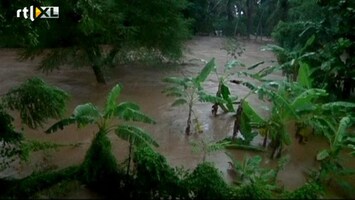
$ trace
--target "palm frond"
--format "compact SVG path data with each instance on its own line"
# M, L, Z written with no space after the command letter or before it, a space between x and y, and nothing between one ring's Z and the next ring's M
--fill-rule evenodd
M69 125L74 124L77 122L77 119L73 117L68 118L64 119L63 119L59 121L46 130L45 133L49 134L52 133L57 132L59 130L63 130L64 127Z
M108 96L107 99L105 106L104 112L105 114L105 118L110 117L112 116L113 112L117 105L117 100L120 95L122 88L119 84L118 84L113 87Z
M238 66L240 66L244 67L245 65L239 61L237 60L234 60L230 61L225 65L224 72L225 73L230 70Z
M91 103L85 103L87 104L80 105L75 108L73 113L73 117L78 120L77 121L79 127L84 126L88 124L93 123L100 119L101 115L101 114L96 106Z
M168 78L164 78L163 81L164 82L173 84L182 86L186 86L186 80L183 79L185 78L173 77L166 77Z
M227 103L227 101L220 97L216 97L218 96L208 94L203 91L200 91L199 94L199 101L202 102L207 102L214 103L223 104Z
M259 87L254 84L250 82L243 82L242 84L248 88L253 91L254 90L255 90Z
M300 65L297 79L298 83L300 83L303 87L307 88L311 88L312 86L312 82L310 68L308 64L301 62L300 61Z
M343 117L340 121L339 126L335 135L334 142L333 140L333 145L337 145L342 143L344 138L345 138L346 133L346 129L349 128L352 123L351 119L349 118L351 117Z
M279 69L283 67L280 66L270 66L266 67L262 69L255 74L252 74L252 77L258 80L259 80L264 77L274 72L274 71Z
M262 62L259 62L247 68L249 70L251 70L257 67L262 64L264 64L264 61L260 61Z
M247 101L243 101L242 107L243 109L243 113L251 120L249 121L257 124L265 124L265 120L251 107Z
M336 132L336 128L335 123L336 125L336 120L323 116L314 116L312 119L313 122L316 123L315 126L316 124L315 128L320 129L321 133L327 137L330 142L331 140L331 139L334 135Z
M52 133L57 131L60 129L62 130L64 127L73 124L77 124L79 128L96 122L101 118L101 115L96 106L91 103L87 103L78 106L75 108L71 117L64 119L61 120L53 125L44 132L48 133Z
M115 116L121 119L128 121L134 121L147 123L154 124L156 123L153 119L148 116L140 111L140 109L138 105L130 102L123 102L116 107L113 113L113 116Z
M196 78L196 81L199 83L201 83L205 81L210 73L211 73L211 71L215 69L216 65L215 63L215 59L213 57L205 66L201 71Z
M134 126L124 125L119 125L115 131L116 135L120 138L129 142L134 145L152 145L156 147L158 147L159 146L157 142L146 132L142 129Z
M295 107L295 109L301 106L308 105L306 104L311 104L313 100L315 100L320 97L323 96L327 96L327 92L325 90L319 89L309 89L307 90L306 90L296 97L291 104L294 109Z
M213 142L208 144L208 152L214 152L222 150L228 148L226 147L232 144L232 142L230 141L221 141L219 142Z
M233 106L233 100L234 100L236 99L232 99L231 94L229 89L226 85L222 83L221 88L221 92L222 98L226 101L226 105L228 109L229 112L234 112L235 110Z
M289 117L293 117L297 118L299 117L294 109L288 101L288 100L281 95L276 92L269 90L265 90L269 95L274 103L274 105L278 108L283 110L285 115L282 117L285 117L286 120Z
M186 95L184 91L181 87L169 87L165 89L161 92L163 93L167 96L169 97L170 96L177 97L181 97Z
M183 105L187 103L187 100L184 98L180 98L178 99L177 99L173 102L171 106L178 106Z
M339 101L335 102L334 102L323 104L322 107L323 110L328 110L334 112L334 113L339 112L349 112L347 113L355 112L355 103Z
M266 50L267 51L271 51L277 54L280 53L286 54L287 52L287 50L277 45L268 44L265 48L261 49L264 51Z

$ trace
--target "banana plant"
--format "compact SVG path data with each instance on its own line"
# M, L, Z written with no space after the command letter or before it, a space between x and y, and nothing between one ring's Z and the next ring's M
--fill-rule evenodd
M202 163L204 163L209 155L214 152L217 152L226 149L232 143L229 141L220 141L216 142L209 138L202 137L200 140L196 141L192 141L191 144L193 148L192 147L192 151L198 153L202 153Z
M313 34L307 41L303 47L295 50L289 50L281 47L277 45L268 45L263 49L265 50L269 50L273 52L277 55L279 64L278 68L282 69L284 75L285 73L289 81L296 81L298 76L299 68L302 61L315 55L315 52L307 52L308 47L309 47L313 44L315 40L315 36Z
M351 127L351 125L355 123L355 118L350 116L345 116L347 117L344 117L340 120L339 125L335 132L331 135L327 135L327 138L329 142L329 149L325 149L321 151L317 154L317 160L321 161L324 160L333 158L337 158L339 153L341 149L345 148L349 148L351 151L351 155L355 157L355 136L351 134L349 130L346 130Z
M241 98L239 102L235 103L240 105L238 105L235 117L233 132L233 138L234 140L237 136L240 131L244 135L252 132L252 128L248 125L250 122L250 120L243 110L243 103L250 95L255 94L259 94L259 99L263 99L265 95L265 92L263 92L263 88L249 81L235 80L230 80L230 82L239 85L243 85L250 89L250 92L246 94L243 98ZM275 82L265 79L265 77L273 72L279 68L276 66L271 66L265 67L261 69L256 73L250 72L260 66L260 65L264 63L263 61L255 64L249 67L245 70L230 74L232 75L236 74L238 78L243 77L248 77L260 82L261 83L268 84L269 86L273 86ZM244 66L243 63L239 65ZM227 68L231 68L228 65Z
M185 134L190 136L191 131L192 118L192 114L196 115L194 120L198 122L198 118L193 109L194 106L197 101L203 102L226 103L226 102L223 98L214 96L206 93L203 88L202 85L209 75L216 67L215 62L214 58L208 62L197 76L193 77L182 77L184 78L176 77L169 77L162 80L170 85L170 86L166 88L163 92L167 96L171 96L176 98L172 105L173 106L188 105L188 111L187 124L185 130ZM199 126L197 123L197 127Z
M218 78L219 83L218 85L218 89L215 96L223 98L226 102L226 104L216 103L212 106L212 113L215 117L216 116L218 111L218 107L219 107L225 112L234 112L235 110L233 105L233 101L237 99L237 97L232 97L228 85L230 75L231 77L234 73L231 70L238 66L244 66L243 64L235 60L232 61L227 63L224 67L223 74L219 74L216 69L215 72Z
M120 95L122 88L118 83L110 92L107 97L105 106L102 110L94 104L90 103L79 105L74 109L73 113L69 118L63 119L51 126L45 133L52 133L69 125L76 124L80 128L92 124L96 125L99 129L96 135L99 135L109 142L107 135L112 132L113 132L120 138L129 142L129 150L127 170L127 174L129 174L130 168L132 149L135 145L159 146L148 133L141 128L123 123L118 122L117 120L142 122L151 124L155 124L154 120L145 114L141 112L139 107L137 104L130 102L126 102L118 103L117 100Z
M279 172L282 171L289 160L289 157L284 157L278 161L278 165L276 169L267 169L261 167L262 159L260 156L248 157L249 156L244 157L243 161L241 162L233 158L232 154L226 153L228 157L233 161L230 164L231 170L235 171L239 175L239 179L235 182L240 186L251 185L255 184L262 185L265 189L273 191L279 188L276 184L276 179Z
M238 102L235 101L239 98L231 95L228 83L234 83L238 85L241 84L249 86L252 85L248 82L246 82L239 80L230 80L231 76L236 75L241 76L241 75L261 78L272 72L272 70L266 73L264 69L260 70L259 72L254 75L248 72L248 71L252 70L260 65L264 63L263 61L255 64L247 68L243 71L236 72L235 69L237 67L245 67L244 64L236 60L233 60L225 64L223 74L219 74L216 69L215 71L219 81L218 90L215 96L223 99L225 103L207 100L207 101L215 104L212 107L212 113L215 117L218 111L218 107L221 107L224 112L236 112L232 139L234 140L237 136L238 132L246 133L251 131L245 130L244 124L248 122L248 120L243 113L242 103L247 97L253 93L256 87L245 96ZM234 104L239 104L236 110L234 108Z
M250 121L245 125L251 129L258 129L260 134L264 137L263 146L266 147L268 138L272 139L270 145L274 148L271 157L280 157L284 145L289 145L291 141L290 135L287 131L287 123L295 119L297 121L301 119L301 115L300 111L306 107L314 105L314 100L323 95L324 95L325 91L316 89L307 89L302 92L296 91L301 87L296 84L289 85L285 82L281 81L282 82L274 82L266 83L259 87L255 91L259 96L263 98L267 97L273 103L270 116L265 118L259 114L251 107L247 101L243 101L242 108L246 118ZM291 89L295 87L295 91Z
M244 123L248 130L253 129L258 129L260 135L264 136L263 146L266 147L268 138L272 139L270 144L273 148L271 157L280 157L284 145L289 145L291 141L290 135L287 131L287 124L291 121L295 121L300 124L312 123L311 119L314 115L314 111L321 105L316 101L327 95L326 91L321 89L312 88L312 81L309 77L310 72L309 67L307 64L300 62L300 65L298 75L298 82L278 81L270 81L261 79L270 72L262 70L253 75L248 74L244 72L243 74L255 79L262 83L259 87L249 82L243 83L250 88L252 93L257 94L261 100L269 99L272 103L271 113L269 117L264 118L259 114L245 101L241 104L246 123Z
M326 134L329 144L329 148L321 150L316 156L317 160L321 162L321 167L318 176L318 180L322 182L326 181L327 182L337 175L344 176L355 175L355 170L352 168L346 168L342 165L342 161L340 153L345 150L350 153L350 157L355 157L355 138L353 130L349 129L355 122L355 117L350 115L343 117L340 121L338 126L331 135ZM337 179L335 180L342 184L349 185L349 184L343 180Z
M235 70L237 67L242 68L246 68L245 64L242 63L237 60L231 60L224 65L223 73L221 75L216 69L215 72L219 82L218 89L216 93L216 96L224 99L226 103L224 104L219 103L215 103L212 107L212 113L215 117L216 116L218 111L218 107L219 107L225 112L235 112L234 106L235 102L238 98L237 96L232 96L230 90L229 83L231 83L240 84L244 82L240 80L231 80L231 77L236 74L241 74ZM246 71L251 70L255 68L264 63L263 61L258 63L257 63L249 67L248 67Z
M314 133L320 134L328 138L335 133L336 128L334 128L338 126L340 120L349 113L355 113L355 104L350 102L345 102L339 101L335 102L321 103L318 100L328 96L328 94L325 90L321 89L313 88L313 80L310 76L310 67L306 63L301 63L298 75L298 88L297 84L293 84L292 90L294 94L300 94L298 95L293 95L294 99L291 105L295 109L296 113L300 116L296 121L297 129L296 136L300 137L300 142L302 142L304 137L308 137L306 136L310 133L302 130L307 127L311 127Z

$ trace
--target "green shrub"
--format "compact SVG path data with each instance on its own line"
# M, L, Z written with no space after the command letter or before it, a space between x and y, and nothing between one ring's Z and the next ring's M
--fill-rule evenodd
M0 198L18 198L22 199L24 198L28 198L32 196L36 193L43 190L51 187L59 182L76 179L78 174L78 166L73 166L61 170L55 171L35 173L23 179L17 180L7 180L9 181L2 180L1 183L7 185L7 190L2 194L0 194Z
M292 192L286 192L286 195L285 193L284 198L289 199L320 199L322 196L323 192L324 192L322 187L317 184L313 182L309 182L311 183L307 183L301 187Z
M189 188L193 194L192 194L195 199L229 199L230 189L226 182L223 179L220 172L216 169L212 163L205 162L197 166L197 167L185 180Z
M136 186L135 197L141 197L153 199L160 198L187 198L188 192L177 172L174 168L170 167L164 157L152 149L148 147L141 147L136 150L134 154L134 159L136 170L136 175L135 182Z
M280 21L276 27L274 29L272 33L272 36L281 47L288 49L293 49L301 45L305 44L308 39L312 34L313 32L308 31L307 34L302 34L307 27L309 27L311 22L306 22L302 21L298 22L286 22Z
M85 157L85 159L81 167L81 177L82 181L90 187L97 191L106 193L115 187L117 187L118 167L116 159L112 153L111 148L111 143L104 132L98 132L93 141Z
M241 186L237 188L233 191L233 199L268 199L272 198L271 192L264 187L260 184L254 183L255 184L250 184Z

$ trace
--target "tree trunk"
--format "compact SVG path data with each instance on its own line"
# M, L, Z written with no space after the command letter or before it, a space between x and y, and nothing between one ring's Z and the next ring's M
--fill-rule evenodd
M266 130L263 142L263 147L266 148L268 136L268 134Z
M130 141L129 148L128 162L126 175L128 176L130 171L131 158L132 150L133 146L131 142Z
M289 4L288 0L281 0L280 3L280 7L281 13L280 20L285 21L287 20L288 16Z
M277 159L281 158L283 148L283 144L281 142L280 144L277 155L276 156Z
M227 18L228 22L232 23L231 22L233 21L235 15L235 11L233 2L232 0L228 0L227 5Z
M343 99L348 99L350 97L352 88L352 78L347 77L344 81L343 89L342 94Z
M185 134L188 135L190 135L191 123L192 106L192 102L190 102L189 105L189 110L187 122L187 126L185 130Z
M215 118L217 116L218 108L218 103L215 103L212 107L212 113Z
M247 29L248 39L250 39L250 34L252 33L253 17L254 7L253 3L254 5L254 0L247 0L246 3L247 11L246 15L247 13Z
M272 142L274 146L273 145L273 150L271 155L271 159L278 158L282 157L281 156L282 148L282 142L278 139L277 139L273 142Z
M221 108L224 112L228 112L228 110L224 105L219 103L215 103L212 107L212 113L215 117L216 115L217 117L218 107L222 107ZM223 98L221 92L221 88L222 84L223 83L219 82L218 90L216 94L217 97L219 97Z
M96 65L92 65L92 68L94 72L97 82L102 84L106 84L106 81L102 70L100 66Z
M241 117L243 111L242 108L242 101L241 101L239 106L238 107L236 114L236 117L233 130L233 134L232 139L234 140L237 136L238 132L240 131Z

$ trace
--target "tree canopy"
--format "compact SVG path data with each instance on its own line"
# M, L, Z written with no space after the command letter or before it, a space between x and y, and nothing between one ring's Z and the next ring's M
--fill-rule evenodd
M164 0L142 1L110 0L106 1L96 0L89 1L85 0L68 0L58 1L50 0L45 2L39 1L33 1L26 4L20 1L9 2L7 1L2 2L0 9L4 15L0 19L4 21L1 37L2 39L11 38L10 45L24 47L27 52L22 56L25 58L31 58L42 53L44 49L51 48L42 61L40 68L46 71L55 69L64 64L73 64L77 66L91 66L96 76L98 82L106 82L101 68L120 59L122 52L126 55L129 51L140 51L145 50L170 59L178 59L182 54L182 43L188 36L187 22L182 16L181 12L184 8L186 4L184 0ZM60 15L59 19L53 20L47 20L37 19L32 22L27 19L15 18L14 14L17 10L31 5L38 6L59 6L60 10Z

